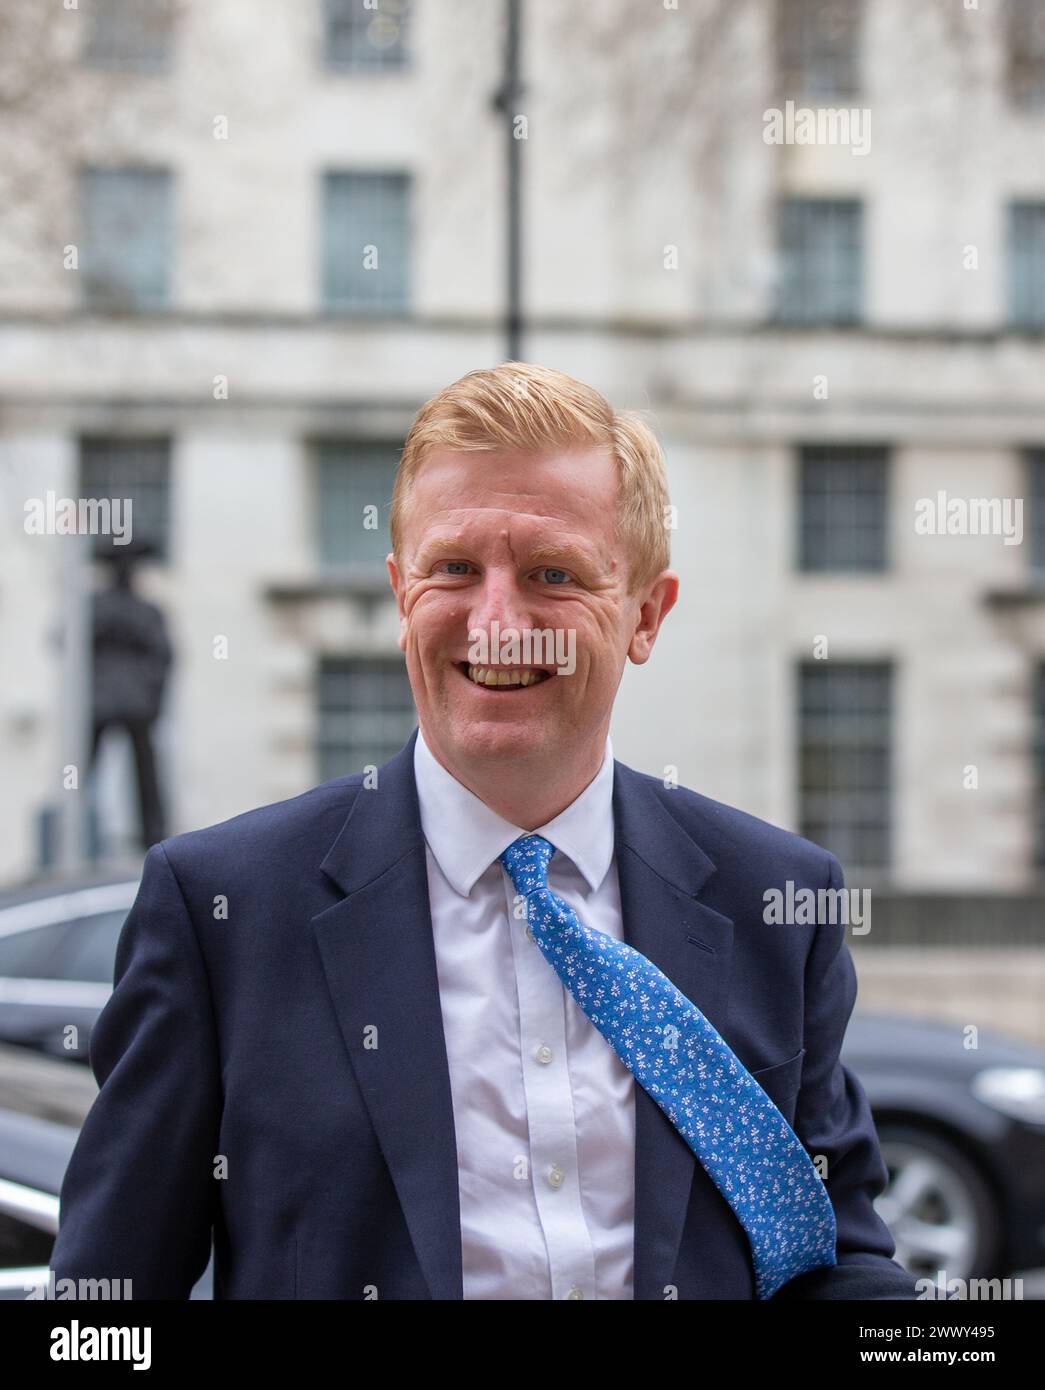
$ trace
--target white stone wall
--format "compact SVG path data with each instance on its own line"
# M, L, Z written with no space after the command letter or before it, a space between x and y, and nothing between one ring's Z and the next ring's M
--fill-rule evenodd
M992 538L916 538L912 507L922 495L1020 496L1019 446L1045 442L1045 344L1004 334L1007 199L1045 196L1045 117L1011 112L998 82L1003 63L998 12L872 0L864 53L872 151L765 145L762 112L772 104L770 6L737 3L698 102L678 60L694 12L614 0L585 20L553 0L529 0L524 59L527 356L589 379L620 405L649 408L665 443L680 525L672 540L683 593L648 667L625 672L613 730L617 756L655 774L672 764L684 783L785 825L796 824L794 665L824 633L836 658L890 657L897 663L895 884L928 891L1031 886L1030 669L1045 656L1045 607L998 611L984 597L1023 582L1027 551ZM418 405L443 384L502 355L503 137L490 103L501 55L496 6L481 0L418 4L411 66L404 74L353 78L325 74L316 59L318 6L283 0L187 3L170 76L121 80L81 73L54 98L71 112L68 140L49 148L43 231L0 244L9 273L0 280L0 616L1 882L33 869L36 809L53 797L60 766L57 654L46 638L61 617L58 542L21 534L24 497L72 487L76 434L113 428L169 431L174 441L173 556L145 585L167 608L180 660L169 706L174 830L192 828L301 790L315 781L312 671L319 652L395 651L392 603L371 618L345 598L273 605L265 590L317 573L307 436L337 428L402 432ZM175 173L177 233L172 311L135 320L84 314L60 250L77 239L72 172L82 162L167 164ZM393 324L319 318L319 175L325 169L405 169L414 175L413 315ZM892 443L891 568L881 575L803 576L794 569L795 444L831 441ZM865 200L867 327L851 332L766 330L774 284L775 206L780 195L858 196ZM962 789L965 765L978 765L979 791ZM229 637L229 661L213 660L215 635ZM229 400L213 400L214 375L228 376ZM229 140L212 139L216 116L228 117ZM978 270L961 268L967 245L978 248ZM829 379L828 400L813 399L818 375ZM677 248L679 269L664 269L665 246Z

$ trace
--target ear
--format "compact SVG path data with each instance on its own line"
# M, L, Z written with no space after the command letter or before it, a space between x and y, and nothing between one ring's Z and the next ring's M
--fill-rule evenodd
M679 579L677 574L669 570L664 570L647 589L641 599L636 627L629 645L627 655L634 664L643 664L649 659L662 622L677 600L679 588Z
M389 553L386 559L386 566L389 576L391 586L397 601L397 609L399 617L399 632L398 643L399 649L405 652L406 646L407 622L404 605L404 584L393 553Z

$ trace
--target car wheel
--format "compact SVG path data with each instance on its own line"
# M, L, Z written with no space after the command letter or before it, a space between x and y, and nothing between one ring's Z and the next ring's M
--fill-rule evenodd
M885 1122L878 1126L881 1153L888 1172L888 1184L874 1204L876 1211L888 1226L896 1244L895 1259L916 1277L939 1279L942 1270L946 1280L993 1276L1000 1246L1001 1224L994 1197L979 1170L953 1143L924 1128Z

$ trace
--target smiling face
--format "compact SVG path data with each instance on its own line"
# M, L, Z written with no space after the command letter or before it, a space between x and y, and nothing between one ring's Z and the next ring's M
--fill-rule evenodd
M678 581L667 572L634 594L628 594L629 559L617 534L618 470L609 450L586 447L560 448L537 456L503 450L469 453L436 446L426 456L413 484L402 535L400 565L390 556L387 564L400 615L400 639L424 738L444 766L468 784L477 767L515 762L598 766L625 660L646 661L663 616L673 604ZM475 670L473 639L477 631L492 635L495 621L501 633L553 630L560 654L573 654L573 672L560 674L547 648L528 657L491 650L485 669Z

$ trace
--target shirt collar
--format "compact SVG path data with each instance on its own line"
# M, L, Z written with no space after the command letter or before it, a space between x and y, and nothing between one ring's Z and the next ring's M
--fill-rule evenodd
M508 846L527 832L502 818L448 772L429 750L419 728L413 758L423 834L445 878L459 895L467 896L477 880ZM603 762L594 779L564 811L536 831L571 860L593 891L601 884L609 868L614 852L614 831L612 805L613 777L612 741L607 737Z

